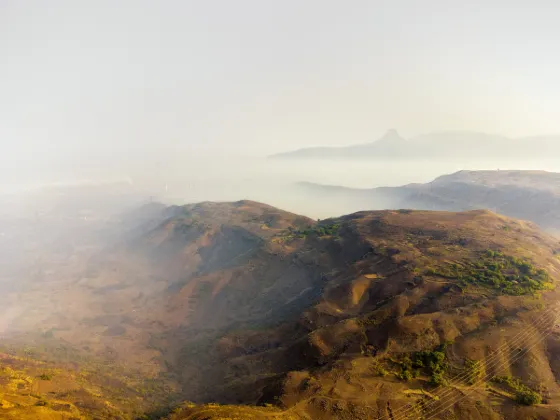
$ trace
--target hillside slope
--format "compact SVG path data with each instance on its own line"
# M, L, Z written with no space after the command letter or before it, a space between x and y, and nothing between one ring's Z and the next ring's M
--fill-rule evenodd
M481 418L491 418L495 409L519 419L542 410L554 413L557 395L555 358L548 350L556 345L552 312L542 312L557 296L548 291L558 274L557 241L540 233L534 226L480 210L466 213L425 212L364 212L317 224L304 219L298 228L269 228L261 218L250 224L244 214L258 204L238 205L212 205L199 212L201 223L225 219L242 229L234 233L222 225L219 235L205 245L198 268L184 284L176 285L159 322L169 327L164 354L173 371L179 373L187 399L255 404L272 403L287 411L262 414L316 418L359 418L410 409L409 403L428 404L437 392L432 384L466 373L470 362L480 364L474 389L464 379L442 389L441 403L433 403L425 412L445 409L445 403L472 389L477 390L476 400L453 408L463 415L474 406ZM549 400L547 406L525 409L513 402L516 393L490 381L495 376L513 377L528 388L536 389ZM156 229L147 239L149 247L134 251L153 255L153 245L157 243L157 259L166 258L164 266L170 269L170 254L160 251L179 249L168 227ZM434 352L451 341L445 349L445 370L440 372L406 364L421 351ZM199 226L193 233L189 217L173 220L175 233L182 222L186 244L201 243ZM236 243L234 254L223 243ZM235 258L235 263L224 264L225 256ZM541 339L551 339L543 346Z
M558 344L556 292L547 292L557 277L560 266L555 256L559 244L530 225L483 211L457 213L396 211L358 213L329 222L338 225L336 234L323 236L309 233L303 238L286 239L285 245L298 248L300 254L312 249L309 264L317 257L324 261L320 268L326 275L319 300L302 314L297 322L264 331L238 332L222 337L214 350L216 359L221 355L225 378L236 379L226 385L230 392L233 383L249 379L245 393L233 397L245 402L273 403L284 408L283 412L264 413L255 408L254 418L417 418L421 415L443 417L453 411L458 418L495 418L499 415L522 419L535 415L555 419L559 399L557 354ZM228 408L206 406L185 408L190 418L221 418ZM538 391L547 403L527 408L515 402L520 389ZM343 261L336 258L340 250L333 248L338 241L343 248L351 243L354 250ZM491 378L508 377L518 390ZM225 392L215 383L215 396ZM205 416L195 417L199 409Z
M89 260L84 277L26 291L26 304L35 307L11 327L26 331L39 324L46 341L63 342L91 358L112 371L126 373L132 391L119 400L119 415L125 419L141 395L146 405L176 404L181 400L224 404L201 405L185 403L169 418L282 418L341 419L445 417L491 419L503 416L513 419L555 418L559 406L560 336L556 328L560 243L531 224L484 211L457 213L401 210L358 213L318 222L259 203L244 201L233 203L204 203L167 209L168 217ZM114 406L112 393L102 388L100 393ZM160 391L145 395L148 384ZM80 367L78 356L67 356Z

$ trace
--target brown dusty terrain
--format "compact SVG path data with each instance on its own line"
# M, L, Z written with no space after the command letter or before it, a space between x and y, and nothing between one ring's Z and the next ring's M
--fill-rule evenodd
M286 410L273 415L307 418L417 418L422 415L443 418L453 411L456 418L495 418L499 415L522 419L532 416L556 417L558 397L558 371L554 349L558 347L558 332L555 328L557 294L545 286L542 292L508 292L505 288L473 283L464 284L440 268L451 265L488 264L485 255L489 251L528 261L549 274L551 284L557 278L559 266L556 256L558 241L537 231L534 226L483 211L462 213L388 211L359 213L323 223L339 225L335 234L308 233L302 236L274 237L270 246L294 264L321 270L320 298L292 322L285 322L275 327L257 325L250 331L237 331L221 336L210 352L204 350L213 369L204 369L210 395L225 402L271 403ZM419 369L409 381L401 378L404 360L420 351L432 351L449 342L445 349L445 385L432 385L429 369ZM498 393L491 379L496 376L518 378L524 385L541 393L547 404L528 407L515 403L516 391ZM474 373L469 371L468 363L475 361L482 366ZM204 407L204 413L226 411L223 407ZM255 418L272 416L255 411ZM186 409L195 419L196 407ZM190 357L200 360L195 351Z
M244 201L235 203L206 203L168 209L168 219L145 230L139 230L116 246L92 253L67 267L67 274L53 277L46 288L36 283L13 301L34 309L23 313L12 325L15 331L27 331L22 340L29 339L33 325L40 337L34 338L36 359L47 359L50 343L63 343L77 353L67 357L80 369L82 358L94 361L93 370L106 379L107 370L117 372L132 391L115 403L113 395L100 385L99 394L125 418L131 418L137 396L146 395L146 405L172 405L184 400L221 403L225 406L184 404L170 419L268 418L355 419L452 418L495 419L557 418L560 339L556 326L557 292L553 289L558 279L560 243L533 225L484 211L457 213L420 211L363 212L318 222L254 202ZM541 401L532 405L519 404L521 394L537 393Z

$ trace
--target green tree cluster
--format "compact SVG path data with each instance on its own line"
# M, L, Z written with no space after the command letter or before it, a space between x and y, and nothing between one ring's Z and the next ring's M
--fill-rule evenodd
M499 376L492 378L492 381L506 386L515 392L515 399L519 404L526 405L533 405L542 403L542 398L540 394L522 383L519 379L506 376Z
M505 295L518 295L533 294L541 290L547 289L551 286L550 278L546 270L537 268L528 260L506 255L500 252L489 250L482 253L476 262L467 261L461 264L457 263L447 264L441 266L428 268L425 272L426 275L437 276L457 280L462 289L470 285L486 287Z

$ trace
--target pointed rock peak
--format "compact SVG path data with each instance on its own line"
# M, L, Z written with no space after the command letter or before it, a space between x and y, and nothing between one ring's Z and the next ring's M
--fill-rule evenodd
M398 143L403 142L406 140L404 138L400 136L396 129L389 129L384 135L384 136L379 139L378 142L385 143L393 143L397 142Z

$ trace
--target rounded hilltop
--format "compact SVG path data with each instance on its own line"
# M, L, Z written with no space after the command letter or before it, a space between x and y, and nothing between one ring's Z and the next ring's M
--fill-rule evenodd
M495 410L516 420L554 411L558 389L555 379L557 368L553 350L557 345L552 311L559 294L554 290L560 268L558 241L533 225L484 210L461 212L441 212L399 210L361 212L277 232L260 243L259 251L233 269L237 276L201 305L212 309L204 319L220 316L235 317L235 308L244 307L243 316L237 319L236 328L208 342L203 355L195 352L191 357L204 357L205 386L212 390L204 396L191 394L191 399L210 398L223 403L272 404L269 408L244 406L188 406L170 418L219 418L227 414L234 418L349 418L384 417L397 413L436 415L450 404L458 417L476 416L491 419ZM526 405L518 401L536 395L548 404ZM194 368L184 359L180 359L186 372ZM225 299L229 309L220 310Z

